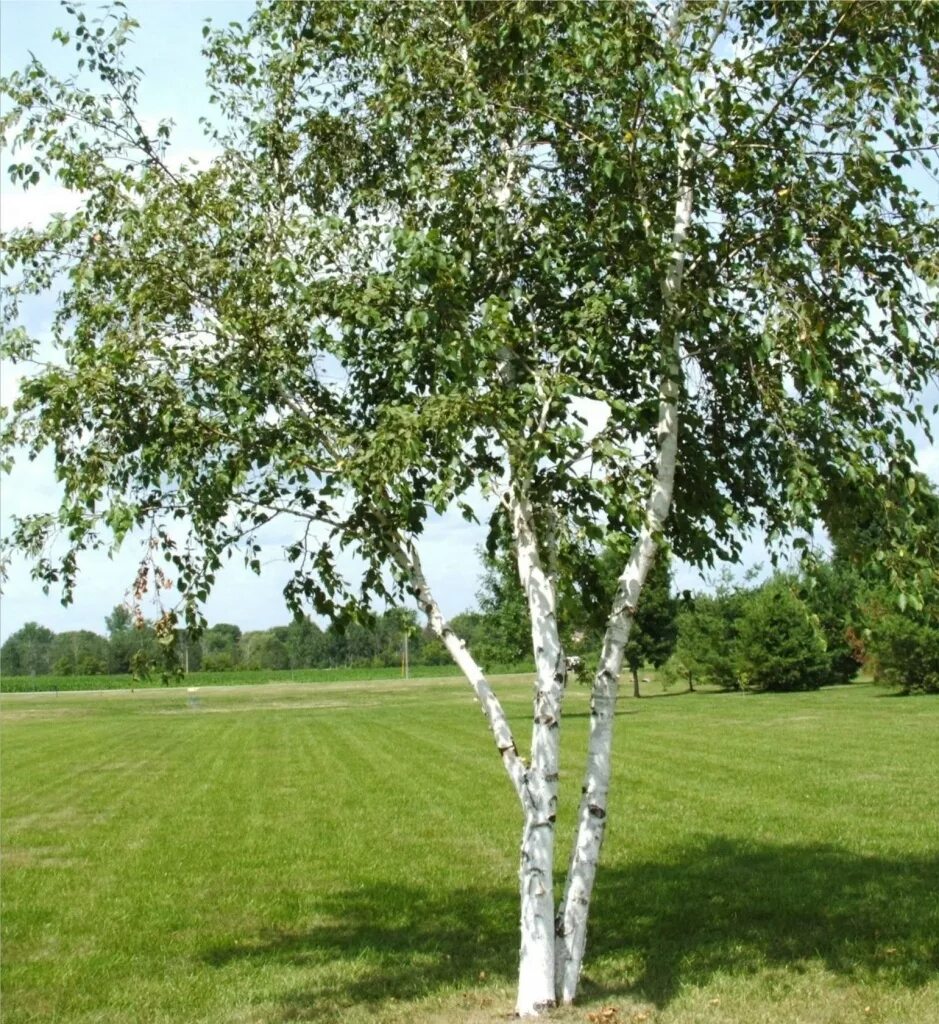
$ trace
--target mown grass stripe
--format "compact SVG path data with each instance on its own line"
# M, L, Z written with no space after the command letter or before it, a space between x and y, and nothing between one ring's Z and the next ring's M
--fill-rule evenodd
M436 1024L454 1020L494 1023L510 1010L517 943L516 877L520 818L479 709L458 681L425 681L212 689L192 708L181 692L2 696L4 1022L282 1024L287 1020ZM870 687L766 698L705 695L620 702L610 818L588 949L585 1007L567 1018L582 1023L586 1012L615 1002L662 1024L797 1020L810 1024L853 1024L858 1019L933 1024L939 1004L937 857L939 710L929 699L889 700ZM558 826L558 874L563 874L589 721L584 689L569 692L562 732L562 798ZM532 679L523 676L497 681L523 751L528 739Z

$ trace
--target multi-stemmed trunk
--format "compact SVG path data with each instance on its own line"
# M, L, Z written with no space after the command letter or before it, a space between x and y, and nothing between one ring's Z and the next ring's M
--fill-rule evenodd
M396 533L391 554L427 617L428 622L469 680L491 729L505 767L521 803L523 822L519 875L521 934L517 1015L530 1018L561 1002L570 1003L576 995L585 948L588 913L607 820L607 799L611 774L613 728L620 673L642 586L646 580L671 505L676 462L681 365L675 305L684 270L684 248L691 216L690 153L687 137L678 146L679 191L675 208L672 259L663 284L663 375L660 382L656 475L646 506L645 523L619 580L591 693L591 715L585 774L569 868L560 904L555 913L553 872L559 769L559 727L567 672L556 619L556 581L543 565L533 511L524 479L512 479L503 500L511 517L520 579L526 594L531 618L536 670L531 757L529 764L520 757L505 713L478 664L446 622L430 590L414 544Z
M479 666L445 620L429 588L415 547L401 538L394 557L433 628L472 685L521 804L523 823L519 876L521 939L516 1013L523 1018L537 1016L560 1001L570 1002L575 994L584 951L588 908L605 827L607 791L610 777L613 718L620 670L638 595L654 555L656 533L647 526L620 580L616 606L608 627L591 700L591 721L586 780L563 902L555 913L554 890L554 852L559 770L559 730L566 677L564 657L556 621L556 594L554 582L541 566L530 507L523 492L510 495L520 573L528 597L537 671L534 701L531 758L528 764L520 757L505 713ZM658 485L649 507L660 508Z

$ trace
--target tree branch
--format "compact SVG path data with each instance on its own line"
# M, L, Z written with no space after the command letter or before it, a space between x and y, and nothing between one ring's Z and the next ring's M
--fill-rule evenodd
M422 609L432 630L441 640L471 685L492 733L507 773L524 808L531 799L527 789L525 765L519 755L505 712L480 667L471 656L464 641L458 637L446 620L428 584L414 540L402 537L399 531L391 530L389 540L389 553Z

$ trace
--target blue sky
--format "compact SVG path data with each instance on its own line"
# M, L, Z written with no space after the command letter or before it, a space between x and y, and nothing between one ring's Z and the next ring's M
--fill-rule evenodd
M176 123L173 154L179 157L209 152L197 122L200 115L210 113L204 90L201 28L206 17L220 23L246 19L254 4L229 0L129 0L128 11L140 24L131 54L145 74L140 96L142 113L147 120L170 118ZM57 631L72 629L104 630L104 618L123 597L134 577L141 550L130 540L116 556L92 555L84 561L74 605L64 609L55 594L44 595L21 560L13 563L0 610L0 638L4 638L28 621L37 620ZM287 622L288 616L281 592L288 575L279 551L292 537L281 528L264 535L264 571L260 579L234 562L224 570L206 608L209 622L233 622L245 629L260 629ZM479 572L475 550L484 541L484 528L467 524L455 515L436 520L420 546L430 581L445 613L450 615L474 605ZM53 70L69 71L75 52L50 39L56 25L68 25L71 17L52 0L4 0L0 5L0 68L5 74L23 65L31 51ZM1 518L56 507L57 491L50 458L31 463L20 461L11 476L2 482ZM55 186L44 184L26 194L12 188L4 176L0 182L0 225L5 229L45 219L51 212L68 208L69 196ZM27 311L30 327L40 335L52 312L49 303L35 302ZM928 474L939 481L939 449L921 440L921 465ZM9 404L16 392L19 371L4 366L0 386L3 404ZM680 587L700 586L700 578L691 569L679 568L676 581ZM745 549L751 563L763 557L759 543Z
M140 24L132 51L134 60L145 72L140 94L142 112L149 120L170 117L175 121L174 151L181 156L207 149L197 119L211 111L205 100L201 29L206 17L217 23L246 19L254 4L221 0L131 2L127 10ZM29 620L37 620L57 631L72 629L104 630L104 618L123 598L134 577L141 549L130 539L113 559L96 553L84 559L74 604L63 608L54 592L47 596L30 578L27 564L14 561L0 610L0 637L5 638ZM290 621L281 592L289 574L281 558L282 545L293 538L281 528L269 530L264 537L264 570L260 578L233 561L221 574L206 609L210 622L231 621L246 629L261 629ZM474 549L483 541L484 531L453 516L436 521L421 549L432 585L447 615L474 605L479 571ZM70 18L57 2L6 0L0 4L0 66L5 74L23 65L31 51L53 70L71 71L74 51L50 39L56 25L68 26ZM50 458L31 463L20 460L11 476L2 481L2 517L54 508L59 497ZM25 194L12 188L4 177L0 186L0 224L6 230L68 207L69 197L60 189L44 185ZM50 304L37 302L28 309L29 327L41 333L51 314ZM15 395L19 373L7 365L2 371L2 402L7 405Z

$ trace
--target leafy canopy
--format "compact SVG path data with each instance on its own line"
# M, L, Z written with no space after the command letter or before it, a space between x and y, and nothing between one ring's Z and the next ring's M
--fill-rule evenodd
M936 372L937 217L908 177L914 163L935 168L939 7L927 4L696 4L681 8L671 34L655 4L363 4L263 2L245 25L205 30L207 83L217 114L204 128L218 155L204 168L174 160L169 123L148 131L138 116L139 75L130 58L134 22L116 5L97 23L80 7L58 39L78 49L77 75L60 79L35 60L4 79L3 138L16 149L9 175L26 188L51 177L82 196L77 213L4 236L6 356L42 364L25 381L3 434L10 451L53 448L64 497L59 510L18 520L10 539L33 556L39 577L71 594L79 554L142 529L152 540L137 588L168 586L155 557L164 550L193 621L228 550L238 547L258 570L256 531L275 518L294 515L305 526L286 553L294 568L288 601L340 617L388 591L388 546L421 531L432 511L469 507L476 486L523 479L565 565L576 575L610 533L635 534L654 468L659 379L673 373L663 335L679 332L681 451L668 541L677 556L702 563L735 554L747 530L807 528L847 483L875 496L908 480L914 451L905 430L930 421L916 397ZM682 292L666 304L680 143L689 148L694 201ZM19 323L22 301L55 291L54 359ZM584 398L602 403L606 424L592 435L578 411ZM358 554L359 578L341 573L336 550Z

